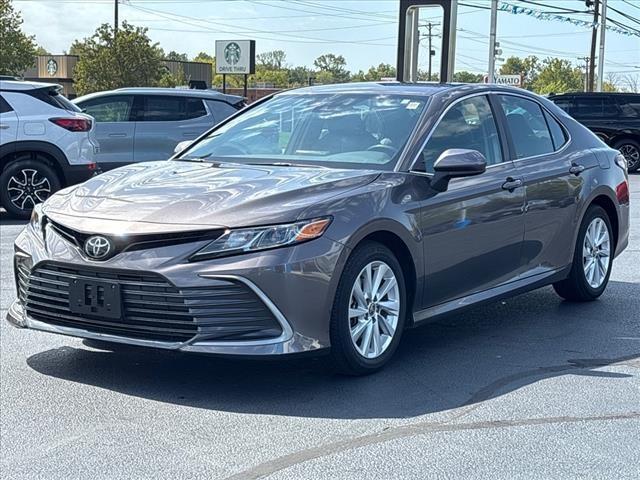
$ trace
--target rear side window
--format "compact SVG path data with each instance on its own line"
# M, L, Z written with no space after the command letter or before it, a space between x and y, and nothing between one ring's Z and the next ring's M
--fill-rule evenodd
M65 97L59 93L57 88L52 88L48 87L46 88L42 88L31 90L27 90L22 93L24 93L35 98L56 108L57 108L69 111L79 112L82 110Z
M567 137L564 129L555 118L548 113L549 112L544 111L544 115L548 125L551 135L554 147L555 150L559 150L567 141Z
M0 95L0 114L9 112L13 111L13 109L5 99Z
M550 132L542 109L536 102L523 98L514 96L500 95L500 102L506 117L507 125L511 136L517 159L552 153L554 151L554 147Z
M142 97L141 109L137 115L137 121L179 121L202 117L207 114L203 101L197 98L191 98L180 96L147 95Z
M599 96L584 96L580 97L576 97L576 105L571 114L577 118L590 118L613 117L619 114L617 105L616 104L611 97Z
M213 115L215 121L219 122L225 119L233 114L239 109L223 101L213 100L207 100L207 103Z
M617 98L618 102L617 102L620 108L622 117L640 119L640 95L625 95L623 96L618 96Z
M118 95L120 96L107 96L84 101L79 104L87 114L93 116L96 121L100 123L107 122L125 122L130 121L130 115L134 97L130 96Z

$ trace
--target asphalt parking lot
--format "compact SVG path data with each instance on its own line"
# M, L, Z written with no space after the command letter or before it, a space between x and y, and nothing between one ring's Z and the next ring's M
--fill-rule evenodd
M406 479L445 478L640 478L640 204L640 174L631 177L632 213L631 245L616 261L608 290L599 301L586 304L563 303L548 287L409 332L388 369L367 378L345 378L326 371L323 358L260 362L181 355L134 348L118 352L97 350L76 339L12 328L3 319L15 293L11 260L13 239L24 225L0 215L1 258L0 343L0 429L2 478L12 479L268 478L272 479L331 478Z

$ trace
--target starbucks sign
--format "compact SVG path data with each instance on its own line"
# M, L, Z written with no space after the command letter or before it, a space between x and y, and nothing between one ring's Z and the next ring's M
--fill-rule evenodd
M255 41L251 40L228 40L224 41L216 41L216 74L250 74L255 73Z
M58 65L55 59L52 58L47 61L46 67L47 71L50 76L55 76L58 70Z

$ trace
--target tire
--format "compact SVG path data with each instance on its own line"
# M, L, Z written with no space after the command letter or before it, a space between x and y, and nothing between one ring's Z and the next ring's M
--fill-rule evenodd
M628 168L628 172L631 173L638 171L640 168L640 143L634 140L629 139L625 139L615 144L614 148L618 149L622 153L625 158L627 162Z
M571 270L568 278L552 285L557 293L566 300L582 302L596 300L604 291L608 283L614 254L614 238L609 217L605 210L597 205L591 205L587 211L580 227ZM606 227L606 242L598 243L600 236L599 229ZM603 276L603 268L607 269Z
M396 350L403 332L406 318L407 298L403 272L398 260L388 248L376 242L366 242L356 248L348 259L339 282L332 310L330 326L331 354L334 370L349 375L366 375L380 370L390 359ZM364 287L363 275L375 280L378 272L383 273L377 292L382 292L382 297L373 300L369 298L377 289ZM356 283L360 286L360 296L357 291ZM352 327L356 339L352 338ZM355 334L356 330L360 335Z
M0 176L0 202L10 215L20 218L29 218L34 205L45 200L53 193L61 188L61 182L54 170L42 159L38 159L37 154L27 153L7 165Z

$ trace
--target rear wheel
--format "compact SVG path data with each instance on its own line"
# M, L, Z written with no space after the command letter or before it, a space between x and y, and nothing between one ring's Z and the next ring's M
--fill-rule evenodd
M393 355L397 347L404 328L406 312L406 290L401 266L392 252L383 245L373 242L367 242L356 249L348 260L339 283L333 307L330 329L331 343L331 352L335 368L342 373L353 375L360 375L372 373L383 367Z
M626 159L629 172L633 172L637 171L640 167L640 143L630 139L626 139L616 143L615 147Z
M22 159L18 158L7 166L0 176L0 202L10 215L20 218L28 218L34 206L44 201L52 194L61 188L61 183L54 170L35 155L28 153Z
M580 228L571 271L568 278L553 285L555 290L563 298L574 301L589 301L598 298L605 290L610 276L614 250L613 236L609 218L605 210L597 205L592 205L587 212Z

